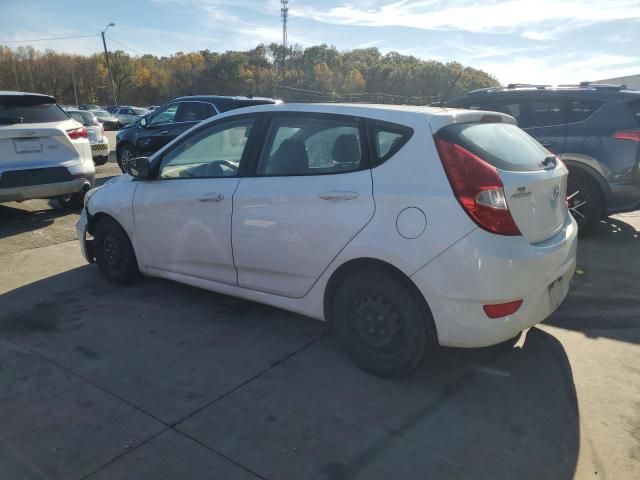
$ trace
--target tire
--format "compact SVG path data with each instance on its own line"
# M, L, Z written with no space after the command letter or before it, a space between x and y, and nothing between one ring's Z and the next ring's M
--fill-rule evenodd
M376 270L364 270L350 275L338 287L332 303L332 316L341 344L353 362L366 371L382 377L394 377L406 375L418 366L426 350L438 345L432 317L425 302L416 296L405 283L391 274Z
M105 217L99 221L95 229L94 240L95 238L95 258L98 266L103 275L111 282L118 285L123 285L128 284L135 280L139 274L138 266L134 250L127 234L117 222L109 217Z
M94 164L97 166L101 166L107 163L108 161L108 156L97 156L99 157L94 157Z
M119 151L117 155L117 161L120 168L123 173L127 173L127 166L130 161L137 156L135 150L129 145L124 145Z
M603 216L604 204L602 193L596 182L587 175L581 172L571 171L568 177L567 194L570 212L578 224L579 232L580 235L587 235L593 231Z
M79 210L83 208L84 204L85 191L75 193L58 197L56 199L59 205L63 208L69 210Z

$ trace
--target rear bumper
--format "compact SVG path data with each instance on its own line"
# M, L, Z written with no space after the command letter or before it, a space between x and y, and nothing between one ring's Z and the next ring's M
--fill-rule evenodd
M551 239L537 245L530 245L521 237L505 237L491 234L481 229L476 229L429 264L416 272L412 278L423 294L431 309L436 326L440 344L444 346L467 347L481 347L496 344L514 337L521 331L545 320L557 308L567 295L570 282L575 270L577 246L577 225L569 214L567 223L561 232ZM499 318L489 318L484 312L483 305L505 303L522 298L522 305L514 314ZM559 279L560 288L551 294L548 286Z
M79 192L87 190L93 186L94 179L92 175L90 178L79 178L64 182L52 183L39 185L25 186L9 188L0 188L0 202L19 201L34 199L39 199L50 198Z
M109 145L108 141L105 137L102 142L91 143L91 149L92 157L101 157L109 155Z

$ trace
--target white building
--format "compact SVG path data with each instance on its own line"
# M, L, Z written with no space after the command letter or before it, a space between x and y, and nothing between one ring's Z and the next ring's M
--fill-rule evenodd
M593 83L598 83L617 84L626 85L630 89L635 89L640 90L640 74L636 75L633 75L621 77L598 80Z

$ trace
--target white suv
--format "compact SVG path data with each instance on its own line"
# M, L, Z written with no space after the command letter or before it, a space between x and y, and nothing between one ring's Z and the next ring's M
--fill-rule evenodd
M247 108L216 116L191 129L151 157L134 159L129 173L89 192L77 230L84 255L114 283L128 283L140 272L268 304L333 323L349 356L364 369L380 375L406 374L435 346L479 347L506 342L550 315L565 298L575 269L577 227L566 206L566 166L515 125L513 117L488 112L397 106L283 104Z
M84 193L94 185L95 169L86 128L80 125L59 107L52 96L17 92L0 92L0 202L17 201L39 198L57 198L64 207L82 207Z

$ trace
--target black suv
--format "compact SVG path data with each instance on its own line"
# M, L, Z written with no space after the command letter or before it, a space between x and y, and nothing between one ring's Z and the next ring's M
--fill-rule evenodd
M482 89L467 93L464 97L448 102L445 106L503 112L513 116L521 127L564 161L570 172L568 179L568 200L570 209L582 232L589 232L604 215L640 209L640 91L627 90L626 86L598 84L584 82L578 85L553 87L545 85L512 84L506 87Z
M278 103L278 101L270 98L252 97L238 97L200 95L179 97L159 107L146 116L120 130L116 138L116 149L117 161L123 173L128 163L136 156L149 156L170 142L184 132L201 121L220 113L239 108L257 105Z

